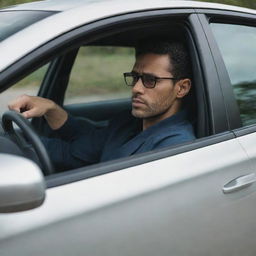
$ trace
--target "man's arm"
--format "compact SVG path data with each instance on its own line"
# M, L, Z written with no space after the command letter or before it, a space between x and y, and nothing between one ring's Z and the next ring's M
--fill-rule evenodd
M18 111L26 118L28 118L44 116L51 128L58 134L61 139L41 137L41 139L47 150L56 169L61 170L71 169L99 162L105 142L109 133L108 128L96 129L92 124L86 123L86 125L81 126L80 122L76 118L69 116L65 110L52 101L44 98L24 95L22 95L8 105L10 109Z
M9 104L8 106L10 110L14 110L21 113L25 118L29 118L38 117L44 116L48 123L50 127L54 130L58 129L63 126L63 125L66 121L68 117L68 116L67 112L58 105L51 100L45 98L25 95L21 95L23 96L20 96Z

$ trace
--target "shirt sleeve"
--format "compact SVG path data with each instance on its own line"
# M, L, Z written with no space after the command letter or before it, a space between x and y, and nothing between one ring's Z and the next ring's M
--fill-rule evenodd
M46 148L48 152L50 158L55 168L58 173L60 171L77 168L90 164L92 164L84 159L80 159L73 155L72 152L72 148L70 143L62 140L61 139L51 138L41 137L41 140Z
M51 159L56 170L61 170L78 168L86 165L96 163L100 161L101 154L108 134L108 128L97 128L92 124L86 121L82 123L77 119L75 117L69 116L67 120L64 125L60 128L53 132L58 135L59 138L48 138L42 137L41 139L47 150Z
M74 139L82 135L87 133L87 134L91 132L91 130L94 130L95 128L93 125L85 121L82 126L78 119L70 115L68 115L68 118L64 125L59 128L59 129L53 131L60 137L60 138L66 141L69 141Z

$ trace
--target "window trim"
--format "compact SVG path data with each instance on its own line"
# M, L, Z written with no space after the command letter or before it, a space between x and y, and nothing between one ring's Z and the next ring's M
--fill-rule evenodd
M229 22L237 24L237 23L245 25L252 24L256 21L255 20L256 15L248 13L236 12L235 11L221 10L201 9L195 9L195 12L198 14L205 14L209 21L209 23L214 22Z
M212 30L211 29L209 21L205 15L199 13L199 18L202 25L204 29L211 51L213 60L215 64L222 93L224 104L222 111L224 110L226 112L228 123L228 129L230 130L236 128L241 127L241 122L239 110L231 84L229 76L216 40Z
M193 34L194 34L197 51L199 55L200 63L204 81L204 88L206 92L207 101L209 105L209 111L208 115L210 119L210 126L213 130L210 133L215 134L220 133L229 130L226 113L222 110L226 108L225 107L222 92L218 75L216 67L208 41L207 36L199 18L198 14L192 14L189 18L194 30Z
M236 129L233 131L236 137L239 137L244 136L249 134L254 133L256 132L256 124L252 124L254 125L251 125L239 128L240 129Z

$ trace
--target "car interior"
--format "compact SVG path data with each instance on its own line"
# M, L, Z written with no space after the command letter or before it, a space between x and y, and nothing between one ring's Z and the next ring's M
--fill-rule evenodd
M146 38L162 38L170 40L180 40L184 42L190 54L193 75L192 80L193 84L191 92L186 100L186 106L189 112L189 118L195 130L196 137L201 138L212 134L209 123L207 109L207 103L203 84L203 80L200 69L200 64L192 34L186 24L178 19L169 21L165 20L166 21L158 20L154 23L150 20L141 23L118 26L114 29L105 29L82 39L51 57L48 69L41 83L38 95L44 97L51 99L63 107L72 115L79 117L82 126L87 122L93 123L97 129L106 126L111 118L120 111L131 109L131 102L129 97L117 99L112 99L89 102L82 102L70 104L64 104L66 90L69 86L70 76L80 48L89 46L98 47L123 47L134 48L139 40ZM43 118L35 118L23 125L19 118L8 115L2 118L3 123L1 128L0 145L0 152L20 155L24 155L36 162L42 167L42 159L44 159L43 169L49 168L50 160L46 159L44 150L40 144L38 147L38 140L32 140L36 135L31 135L31 130L37 131L34 134L51 137L53 134ZM19 128L12 129L12 122L18 125ZM44 175L49 175L49 171L44 171ZM38 151L41 152L38 157ZM90 71L84 70L85 73ZM58 170L53 171L58 173ZM33 153L35 150L37 154Z

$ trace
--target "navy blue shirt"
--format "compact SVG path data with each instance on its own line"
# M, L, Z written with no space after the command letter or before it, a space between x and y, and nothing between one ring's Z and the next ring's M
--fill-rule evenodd
M60 138L41 138L48 151L53 163L57 170L72 169L86 165L115 159L149 151L193 140L195 138L192 125L187 119L186 111L183 110L178 113L154 125L143 131L142 128L142 120L134 117L129 113L122 113L112 120L107 127L101 128L97 128L89 122L82 126L80 121L74 117L70 116L63 126L59 129L54 131Z

